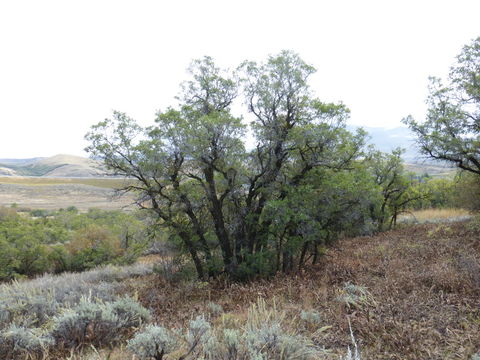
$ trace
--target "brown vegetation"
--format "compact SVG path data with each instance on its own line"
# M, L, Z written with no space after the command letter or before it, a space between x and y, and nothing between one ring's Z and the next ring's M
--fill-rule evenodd
M465 220L473 216L470 212L464 209L456 208L428 208L430 209L414 210L416 211L407 212L400 216L400 222L414 222L418 223L439 222L447 221L451 222L454 221Z
M136 291L144 305L154 310L156 322L169 327L183 326L197 314L208 313L208 303L213 302L222 306L227 314L220 321L235 321L241 325L251 304L262 298L286 312L292 326L298 327L300 310L316 310L321 316L320 330L310 333L315 343L325 346L332 358L337 358L351 342L348 321L352 324L353 331L361 347L364 359L466 359L480 349L480 240L475 223L419 225L383 233L377 236L343 240L324 257L321 264L296 275L280 275L272 279L245 284L233 284L221 280L211 283L170 284L159 276L151 275L140 283L136 281L131 283L132 290ZM312 331L306 328L300 331Z

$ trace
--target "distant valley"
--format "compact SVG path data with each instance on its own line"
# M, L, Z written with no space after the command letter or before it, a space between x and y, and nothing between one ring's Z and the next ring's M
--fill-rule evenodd
M135 198L131 195L118 197L114 189L123 187L125 183L123 179L111 176L100 162L91 159L70 155L58 155L46 158L20 159L0 159L0 206L8 207L14 205L20 209L45 209L52 210L74 206L81 211L86 211L90 208L98 208L106 210L121 209L129 209Z

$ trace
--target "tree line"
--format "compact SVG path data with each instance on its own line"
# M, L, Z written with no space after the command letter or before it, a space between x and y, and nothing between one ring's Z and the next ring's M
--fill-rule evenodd
M148 219L143 218L138 214L128 214L121 211L107 211L96 209L91 209L85 213L80 213L73 207L56 211L34 210L27 211L23 209L0 207L0 281L29 277L47 273L59 273L69 271L84 271L101 265L112 264L125 264L133 262L149 247L149 241L152 237L148 229Z

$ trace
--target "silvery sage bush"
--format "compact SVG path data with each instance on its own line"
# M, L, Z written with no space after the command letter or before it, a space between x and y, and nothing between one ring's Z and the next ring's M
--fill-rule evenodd
M48 334L39 329L32 329L24 327L20 327L15 325L10 325L9 327L0 333L0 353L3 359L15 359L21 356L35 357L40 356L45 353L50 346L54 344L54 339Z
M163 356L170 353L176 349L178 345L178 341L173 333L169 330L163 327L155 325L148 325L144 330L136 334L127 344L128 349L134 353L142 360L154 359L157 360L162 360Z
M53 319L54 324L52 333L58 345L69 348L85 343L90 343L99 346L112 343L118 340L123 334L126 329L136 326L139 326L150 319L150 314L147 310L130 298L124 298L111 302L102 303L87 297L82 299L76 307L66 310L61 314Z

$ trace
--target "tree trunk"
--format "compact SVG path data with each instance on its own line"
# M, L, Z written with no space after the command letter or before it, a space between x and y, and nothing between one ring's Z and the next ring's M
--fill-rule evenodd
M214 224L216 234L222 250L222 253L225 269L227 273L232 274L235 270L235 261L228 234L225 225L223 214L222 204L217 196L213 169L209 167L204 170L205 179L208 185L208 195L210 202L210 211Z
M189 252L192 257L197 273L199 279L205 279L205 276L203 266L193 242L191 238L189 233L184 231L180 231L179 236L180 236L187 247Z
M305 241L302 248L300 257L298 267L299 270L303 267L305 262L305 258L308 248L310 244L310 241Z

